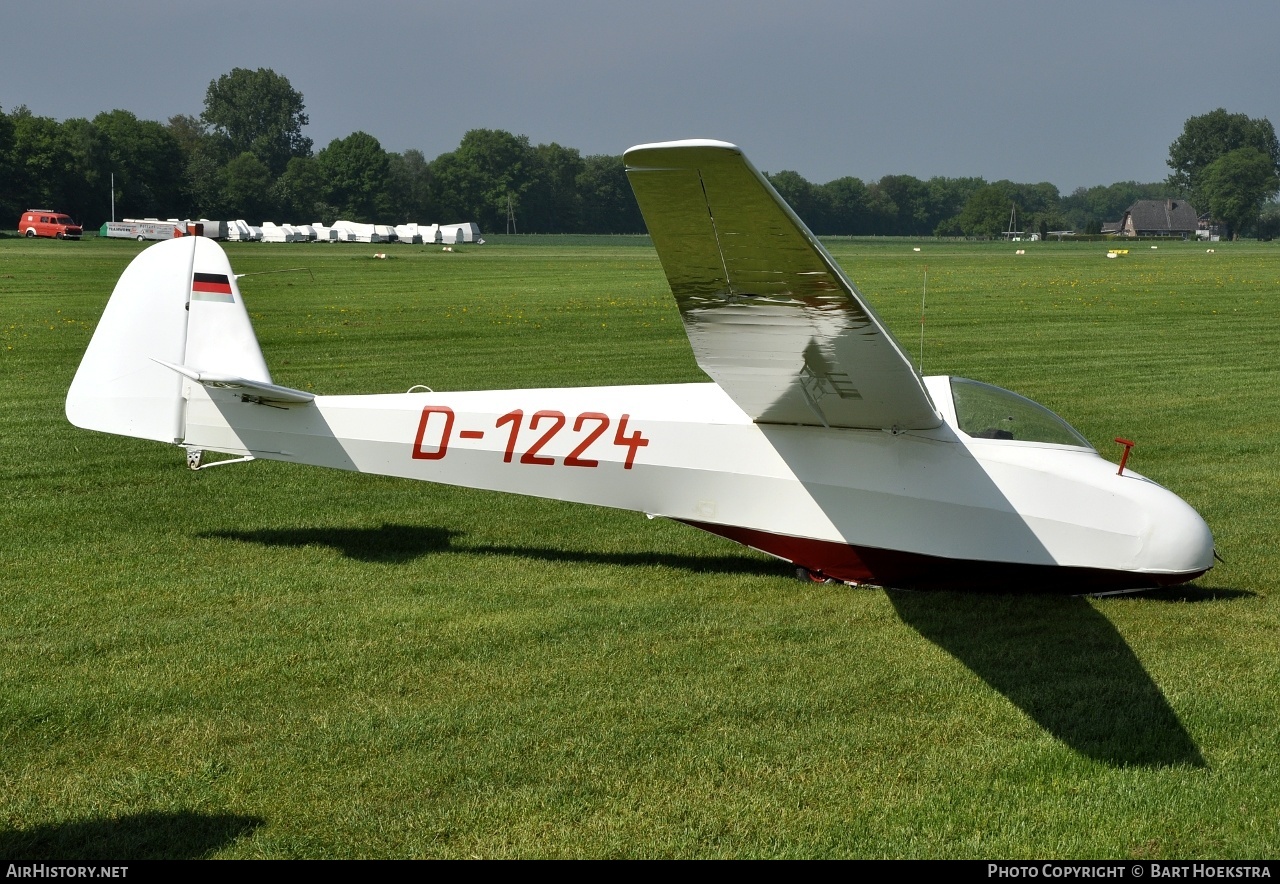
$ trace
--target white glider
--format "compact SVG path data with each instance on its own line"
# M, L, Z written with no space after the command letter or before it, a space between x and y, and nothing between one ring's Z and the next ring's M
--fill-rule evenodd
M264 458L621 508L681 521L792 562L814 578L899 587L991 587L1101 592L1177 584L1201 576L1214 565L1213 539L1203 519L1178 496L1128 469L1118 471L1063 420L1038 404L1005 390L957 377L921 377L886 327L814 236L735 146L711 140L637 146L625 154L626 168L697 358L712 383L346 396L317 395L273 385L227 257L217 243L199 236L163 242L144 250L121 276L68 393L66 415L76 426L252 458Z

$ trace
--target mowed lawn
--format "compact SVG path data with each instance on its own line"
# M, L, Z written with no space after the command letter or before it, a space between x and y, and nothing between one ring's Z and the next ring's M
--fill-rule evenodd
M1280 244L1138 244L1111 260L1103 244L982 244L835 240L828 246L916 360L923 292L928 281L923 371L963 375L1009 387L1058 411L1114 461L1117 435L1137 441L1130 466L1178 492L1208 519L1224 562L1192 586L1123 597L918 593L800 583L788 565L677 524L629 513L266 462L188 472L180 448L76 430L63 417L64 393L117 277L142 244L91 238L79 243L0 239L0 858L13 859L187 857L697 857L1276 858L1280 853L1280 626L1276 502L1280 424ZM480 247L228 244L275 382L326 393L700 381L656 255L645 238L496 238Z

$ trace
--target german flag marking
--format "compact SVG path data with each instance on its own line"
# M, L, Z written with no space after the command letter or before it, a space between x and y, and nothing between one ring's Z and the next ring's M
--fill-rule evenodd
M203 273L198 272L193 275L192 290L192 300L210 301L230 303L234 301L229 279L225 274Z

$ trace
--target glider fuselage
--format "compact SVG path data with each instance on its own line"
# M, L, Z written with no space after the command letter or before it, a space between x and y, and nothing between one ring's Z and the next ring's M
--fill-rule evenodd
M316 397L312 402L282 407L245 401L238 392L186 384L185 444L189 447L626 509L678 520L757 548L834 579L904 586L966 586L1018 580L1090 591L1182 582L1201 572L1213 542L1198 515L1175 495L1129 470L1122 475L1090 448L969 438L946 423L935 429L897 432L754 423L715 383ZM945 378L929 380L936 396L945 395Z

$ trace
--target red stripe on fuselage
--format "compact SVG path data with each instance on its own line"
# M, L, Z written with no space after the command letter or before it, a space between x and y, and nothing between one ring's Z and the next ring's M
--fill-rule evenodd
M782 535L750 529L680 519L686 524L762 551L828 577L843 581L899 588L938 589L1043 590L1078 594L1171 586L1191 581L1204 574L1206 570L1177 574L1150 574L1096 568L1053 566L958 559Z

